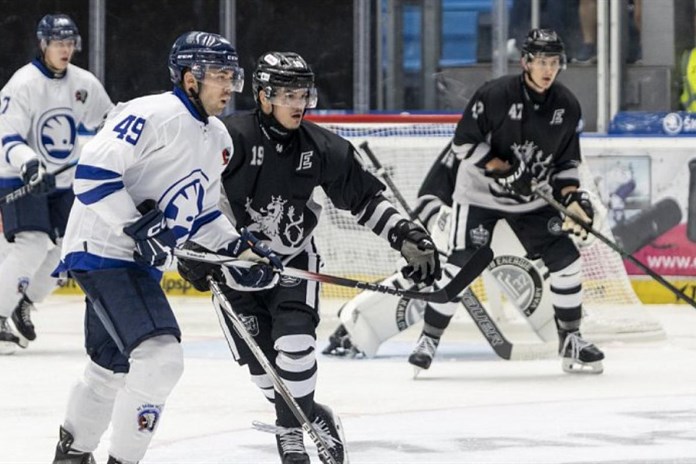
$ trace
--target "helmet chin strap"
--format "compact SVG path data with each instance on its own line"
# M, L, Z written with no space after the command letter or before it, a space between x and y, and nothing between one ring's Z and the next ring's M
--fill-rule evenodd
M199 113L199 114L203 119L208 120L209 116L202 103L199 92L193 88L189 88L187 93L188 93L191 101L193 105ZM197 81L198 85L202 86L203 84Z

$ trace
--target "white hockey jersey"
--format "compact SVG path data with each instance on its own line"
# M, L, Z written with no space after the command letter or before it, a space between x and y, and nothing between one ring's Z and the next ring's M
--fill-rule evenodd
M212 250L219 250L239 237L233 226L221 213L218 207L221 189L220 182L221 174L233 152L231 137L220 120L214 117L203 120L183 91L177 88L172 92L138 98L119 105L112 110L103 128L84 147L75 174L74 189L76 200L71 211L63 241L61 263L58 270L86 270L133 266L134 240L123 232L123 228L142 217L136 207L147 200L155 200L166 218L168 227L174 232L179 245L190 238Z
M77 139L78 128L83 127L87 130L95 130L114 106L99 80L88 71L70 64L62 77L56 77L40 60L36 59L18 70L0 92L0 138L2 145L0 164L0 187L15 188L21 186L20 167L27 161L38 156L50 172L80 156ZM73 172L69 170L57 177L57 188L70 188Z

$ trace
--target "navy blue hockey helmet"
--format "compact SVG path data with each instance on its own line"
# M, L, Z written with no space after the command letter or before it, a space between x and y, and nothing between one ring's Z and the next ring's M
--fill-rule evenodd
M198 81L204 81L206 71L212 67L218 70L229 70L233 72L232 86L234 92L241 92L244 84L244 71L239 65L237 52L228 40L218 34L196 31L192 31L183 34L176 39L170 52L168 64L171 82L178 85L182 82L184 70L189 69Z
M530 59L537 55L559 55L562 67L565 68L566 60L567 62L564 44L560 37L554 30L548 29L532 29L529 32L521 48L522 54L525 59Z
M307 62L298 54L293 52L282 52L273 51L262 54L258 60L253 76L253 87L255 99L258 99L259 90L264 90L269 98L280 97L277 92L281 88L286 90L297 89L307 89L306 102L306 108L315 108L317 101L317 93L314 84L314 74Z
M43 17L38 24L36 34L42 49L52 40L75 40L75 50L80 52L82 40L76 24L68 15L62 14L48 14Z

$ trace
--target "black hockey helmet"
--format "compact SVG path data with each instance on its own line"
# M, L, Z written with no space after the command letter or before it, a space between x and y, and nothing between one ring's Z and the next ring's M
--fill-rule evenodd
M314 74L307 62L298 54L293 52L283 52L271 51L262 54L258 60L253 74L252 83L255 98L258 102L258 95L261 90L265 91L267 96L274 97L280 88L288 89L307 89L306 109L316 107L317 98L316 89L314 85Z
M532 29L529 32L521 48L523 59L530 60L537 55L559 55L562 69L565 69L567 61L564 44L560 37L554 30L548 29Z
M46 14L39 22L37 27L36 34L42 50L48 45L51 40L74 40L75 44L75 50L80 52L82 40L76 24L69 15L61 14Z

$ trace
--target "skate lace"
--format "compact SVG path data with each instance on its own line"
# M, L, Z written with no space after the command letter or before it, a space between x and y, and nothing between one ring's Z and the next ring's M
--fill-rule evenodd
M22 321L26 324L31 324L31 318L30 313L33 305L25 299L21 301L19 309L19 315Z
M575 333L571 333L567 335L563 345L562 353L566 354L569 344L570 346L570 357L574 359L578 359L582 350L592 344L581 338L579 334Z
M294 428L288 428L280 426L263 423L264 422L253 421L252 425L256 430L277 435L284 454L297 453L304 453L306 452L303 440L302 429L298 427Z
M424 353L433 358L437 349L438 343L436 340L426 335L420 337L414 351L415 352L420 353Z

